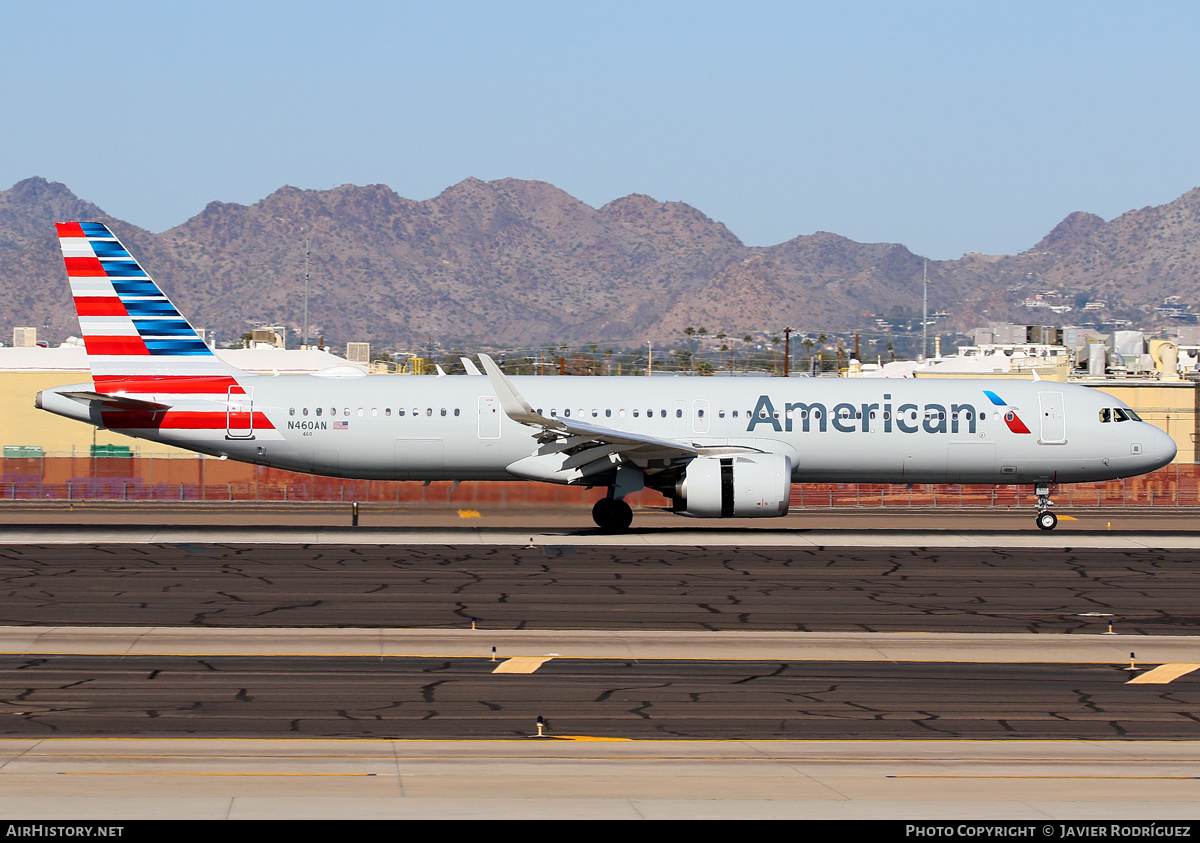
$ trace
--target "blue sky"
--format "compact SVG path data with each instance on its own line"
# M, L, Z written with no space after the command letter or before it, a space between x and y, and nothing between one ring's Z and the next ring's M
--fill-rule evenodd
M1200 111L1198 107L1200 4L1083 2L618 2L258 3L92 2L8 3L0 60L0 189L35 174L59 182L116 216L157 232L179 224L214 200L252 204L286 183L306 189L383 182L407 198L426 199L468 176L549 181L595 207L632 192L694 205L751 245L769 245L824 229L864 242L898 242L932 258L954 258L967 251L1009 253L1031 246L1071 210L1087 210L1109 219L1133 208L1167 202L1200 184Z

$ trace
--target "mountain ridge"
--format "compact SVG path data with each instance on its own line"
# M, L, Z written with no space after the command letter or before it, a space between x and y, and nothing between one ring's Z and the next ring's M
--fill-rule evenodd
M748 332L780 332L785 325L814 334L880 330L876 319L920 315L923 259L901 244L863 244L824 230L766 247L747 246L725 226L689 205L632 193L595 209L546 181L467 178L428 200L408 200L382 184L309 190L284 185L252 205L211 202L192 218L157 235L112 217L58 183L33 176L0 193L0 253L6 266L0 316L11 325L48 325L51 338L78 333L51 222L63 219L92 219L110 224L187 316L228 342L256 321L301 329L305 237L311 238L310 333L338 344L360 338L381 347L420 345L429 337L461 347L520 347L596 343L611 347L682 342L682 329L690 325L739 337ZM992 320L1058 324L1082 320L1081 314L1028 310L1021 302L1042 295L1050 305L1105 298L1112 316L1153 316L1153 307L1169 295L1195 306L1194 278L1200 271L1200 188L1169 203L1130 211L1108 222L1084 211L1072 212L1030 249L1017 255L966 255L954 261L929 261L930 309L951 311L941 330L963 330Z

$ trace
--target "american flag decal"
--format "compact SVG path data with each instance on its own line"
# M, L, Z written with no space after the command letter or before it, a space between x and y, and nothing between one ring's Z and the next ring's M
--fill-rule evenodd
M332 430L348 430L348 421L334 421Z

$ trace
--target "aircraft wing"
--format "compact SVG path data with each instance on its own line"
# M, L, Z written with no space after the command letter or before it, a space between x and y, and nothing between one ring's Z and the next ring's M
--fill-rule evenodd
M665 452L681 456L696 456L703 450L700 446L676 440L617 430L585 421L559 417L546 417L537 413L488 355L480 353L479 357L506 414L511 419L527 426L540 428L549 436L539 437L539 441L564 438L576 440L572 447L591 442L628 447L623 450L647 449L658 453Z
M657 452L668 451L682 455L699 455L702 449L695 445L674 440L615 430L583 421L564 419L562 429L573 436L587 437L613 445L628 445L637 448L651 449Z
M514 421L540 431L534 435L540 446L534 454L508 465L507 471L516 476L555 483L580 484L594 483L597 476L631 464L644 469L649 460L662 460L662 470L698 457L761 452L754 448L725 445L713 446L619 430L585 421L561 417L546 417L536 412L488 355L480 354L479 358L506 415Z

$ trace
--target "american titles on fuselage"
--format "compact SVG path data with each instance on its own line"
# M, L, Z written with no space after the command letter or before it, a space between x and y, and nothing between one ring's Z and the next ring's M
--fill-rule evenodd
M883 394L882 403L837 403L830 408L820 402L784 402L781 415L768 395L760 395L746 430L751 433L760 425L769 426L775 432L791 432L798 427L803 432L835 430L844 433L881 431L889 432L942 434L949 433L976 433L980 413L970 403L944 405L937 403L918 404L907 402L893 407L890 394Z

